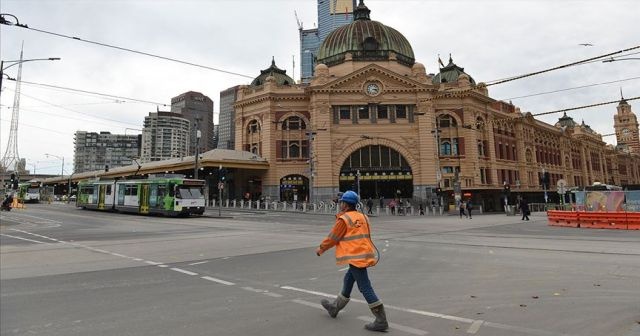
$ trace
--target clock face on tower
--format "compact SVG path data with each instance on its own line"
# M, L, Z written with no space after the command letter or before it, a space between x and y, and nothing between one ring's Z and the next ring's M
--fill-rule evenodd
M380 92L380 86L376 83L367 83L366 86L366 94L371 96L375 96L379 94Z
M630 130L625 128L625 129L622 130L622 138L626 140L627 139L631 137L631 132Z

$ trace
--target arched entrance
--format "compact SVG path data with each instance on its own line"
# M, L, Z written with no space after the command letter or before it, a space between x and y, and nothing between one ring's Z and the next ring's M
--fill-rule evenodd
M299 202L308 201L309 181L307 177L300 175L287 175L280 179L280 201L292 202L296 201Z
M392 148L381 145L368 145L353 152L345 161L340 170L339 186L341 191L348 190L359 190L362 199L371 198L413 198L413 177L411 168L406 160L399 152Z

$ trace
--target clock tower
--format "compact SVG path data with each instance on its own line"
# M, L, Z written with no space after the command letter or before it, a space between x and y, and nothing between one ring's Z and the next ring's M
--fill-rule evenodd
M633 152L640 153L639 125L638 123L637 116L632 112L631 107L623 97L617 107L617 113L614 117L614 125L617 142L619 146L623 146L628 148Z

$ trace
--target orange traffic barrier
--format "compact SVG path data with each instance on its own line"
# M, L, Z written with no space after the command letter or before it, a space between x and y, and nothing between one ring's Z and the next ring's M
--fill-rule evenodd
M548 216L548 222L550 226L559 226L600 229L609 229L640 230L640 212L594 212L572 211L561 211L551 210L547 212Z
M26 208L23 202L19 202L21 201L17 199L19 198L14 198L12 204L11 203L11 208L16 209L26 209Z
M566 211L554 210L552 211L548 211L548 217L549 225L553 226L574 227L579 227L578 216L578 212L572 211Z
M636 212L634 213L627 213L627 229L630 230L640 230L640 213Z

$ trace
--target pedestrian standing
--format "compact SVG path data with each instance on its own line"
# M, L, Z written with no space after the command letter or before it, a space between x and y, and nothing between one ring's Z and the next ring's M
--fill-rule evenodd
M367 268L376 265L379 259L377 249L371 239L369 222L367 216L355 210L359 200L358 194L352 191L346 191L340 199L340 212L336 215L337 219L330 233L322 242L315 253L319 256L335 245L336 263L340 265L348 264L349 268L345 274L341 292L333 302L324 299L320 302L332 318L336 317L339 311L343 309L349 302L354 283L358 284L358 288L363 295L375 317L374 321L365 325L366 329L373 331L385 331L389 328L383 304L375 294L368 276Z
M525 220L528 221L530 212L528 202L526 198L527 197L523 197L520 202L519 206L522 213L522 217L521 220Z
M459 206L460 217L461 219L464 214L465 218L467 216L465 212L465 203L462 201L460 201Z
M471 201L471 199L469 199L466 203L466 208L469 219L472 219L472 213L473 205Z
M369 197L367 201L367 206L368 210L367 214L373 214L372 211L373 205L373 201L371 197Z

